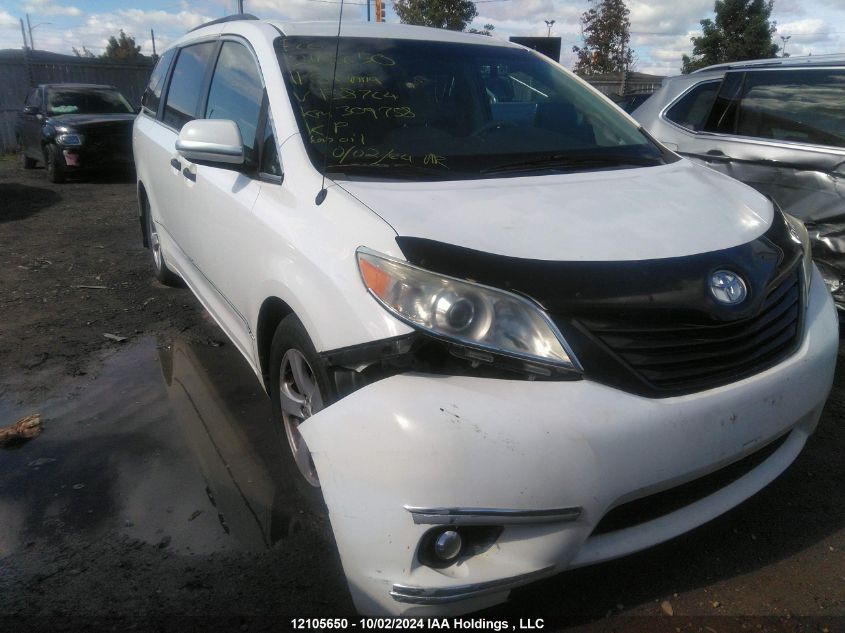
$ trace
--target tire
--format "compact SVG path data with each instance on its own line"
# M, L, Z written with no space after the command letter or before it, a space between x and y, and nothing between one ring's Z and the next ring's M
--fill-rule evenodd
M45 166L49 180L54 183L62 183L66 181L65 166L59 149L54 143L46 146L44 151L45 155Z
M327 513L319 483L319 479L305 441L296 429L300 423L335 400L336 396L327 371L304 327L295 315L288 315L279 325L272 340L270 356L270 390L274 423L278 431L282 460L288 477L312 510L322 514Z
M153 219L150 206L148 200L144 196L143 205L143 211L150 253L151 253L155 278L164 285L171 287L182 287L182 281L180 277L170 270L167 266L159 238L157 229Z
M30 170L34 169L37 165L37 160L33 159L28 156L22 151L21 156L21 162L22 168L26 170Z

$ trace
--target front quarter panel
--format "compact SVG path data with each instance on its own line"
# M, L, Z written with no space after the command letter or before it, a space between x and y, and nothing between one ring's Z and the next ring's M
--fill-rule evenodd
M395 231L368 208L330 181L326 182L328 193L321 206L314 202L322 184L319 174L310 169L298 135L291 138L283 148L286 172L283 184L263 183L248 228L254 247L242 263L251 269L243 272L246 278L256 278L255 295L247 300L250 312L247 317L256 332L260 307L267 298L276 297L287 303L303 323L318 352L323 352L409 333L410 328L391 316L370 296L361 280L355 250L360 246L366 246L403 259L395 240Z

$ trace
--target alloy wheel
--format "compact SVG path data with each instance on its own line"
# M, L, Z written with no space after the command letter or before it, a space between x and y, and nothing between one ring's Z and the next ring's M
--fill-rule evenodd
M307 482L314 487L321 486L311 454L299 429L300 424L324 407L322 396L313 370L302 352L294 348L286 350L281 362L279 385L280 402L284 429L293 457L298 469Z

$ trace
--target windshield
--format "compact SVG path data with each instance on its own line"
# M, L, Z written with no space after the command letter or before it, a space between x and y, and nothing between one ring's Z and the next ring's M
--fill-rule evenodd
M610 169L659 164L671 159L629 120L571 76L531 51L511 47L377 38L340 38L333 107L330 99L336 42L335 37L286 37L276 40L278 56L304 142L314 166L321 171L328 151L327 171L336 175L410 179L454 179L529 172L540 173L594 169Z
M134 113L133 108L121 93L113 89L79 88L49 88L48 93L48 103L47 111L49 115L78 114L95 114Z

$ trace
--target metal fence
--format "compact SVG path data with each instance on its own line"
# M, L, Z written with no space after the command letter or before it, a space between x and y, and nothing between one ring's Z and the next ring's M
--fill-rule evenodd
M611 73L582 77L594 87L606 95L610 97L633 93L652 93L659 89L664 77L635 72Z
M37 51L26 53L17 51L0 51L0 154L15 151L17 146L14 131L16 118L30 89L41 83L89 83L115 85L133 104L139 104L141 95L152 71L152 62L140 64L124 64L53 54L47 54Z

